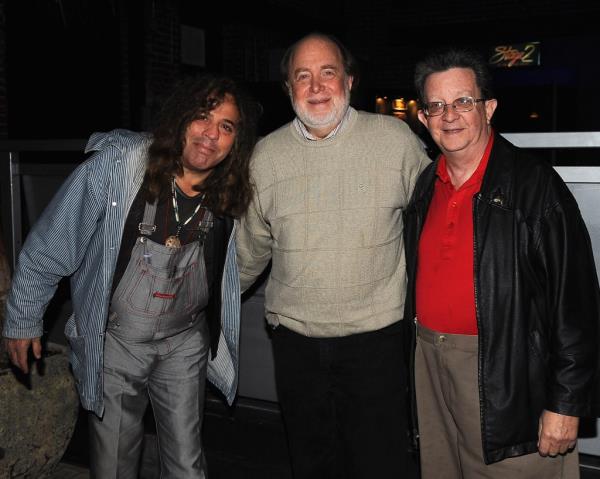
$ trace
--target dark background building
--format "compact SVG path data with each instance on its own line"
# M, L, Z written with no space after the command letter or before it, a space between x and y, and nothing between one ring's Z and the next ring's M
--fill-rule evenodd
M600 101L596 86L599 78L600 8L596 2L572 0L468 0L415 2L331 0L327 2L305 2L290 0L264 0L236 3L189 0L0 0L0 138L86 138L92 131L116 128L147 129L165 91L181 76L206 70L224 72L244 82L265 108L260 131L264 135L293 117L288 102L278 85L278 63L285 48L298 37L312 29L334 33L351 48L360 61L363 76L353 104L374 112L376 97L415 99L411 80L415 62L431 47L450 44L472 46L491 58L494 47L539 42L540 65L497 69L495 75L499 103L495 125L502 131L600 131Z

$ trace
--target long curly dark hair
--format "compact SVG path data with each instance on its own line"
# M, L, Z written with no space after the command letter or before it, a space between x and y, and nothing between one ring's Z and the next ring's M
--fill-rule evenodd
M204 203L214 214L223 214L234 217L239 217L246 211L252 195L252 187L249 171L249 161L256 139L256 128L259 110L258 105L235 81L228 77L211 74L204 74L200 76L185 79L176 87L171 95L165 102L158 117L157 125L153 131L153 141L149 149L149 158L144 183L147 200L152 201L159 196L170 194L170 186L173 176L183 174L182 159L186 132L191 122L218 107L228 95L232 97L238 109L240 118L237 128L233 146L229 154L214 168L209 176L197 188L207 196Z

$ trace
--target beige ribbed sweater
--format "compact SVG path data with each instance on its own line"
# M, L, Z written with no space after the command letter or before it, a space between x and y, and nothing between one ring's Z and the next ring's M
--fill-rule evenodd
M402 212L408 202L418 175L429 161L417 138L403 121L391 117L352 110L344 128L331 139L316 141L305 140L291 123L268 135L257 144L252 160L252 176L256 186L255 197L237 232L238 262L243 290L249 288L272 258L272 266L265 294L266 320L273 325L280 324L305 336L336 337L376 330L402 319L406 285L404 256Z

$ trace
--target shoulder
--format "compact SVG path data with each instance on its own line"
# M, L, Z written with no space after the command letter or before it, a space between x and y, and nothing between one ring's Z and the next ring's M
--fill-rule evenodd
M515 185L515 191L520 198L528 198L535 199L547 208L558 203L564 202L571 203L573 198L562 178L549 162L533 154L526 149L517 147L498 134L495 139L492 154L497 163L496 170L508 173Z
M358 128L375 128L379 130L387 131L404 136L411 136L413 134L409 126L403 121L391 115L385 115L358 110L357 111L358 114L357 123Z
M424 168L417 179L414 190L414 197L418 198L428 192L429 189L435 180L437 168L439 161L439 157L434 161L430 161Z
M293 126L291 122L284 125L265 136L260 139L257 143L254 150L253 154L255 157L273 150L277 150L283 146L288 145L293 138L293 134L292 130Z
M532 175L536 178L542 178L546 180L553 178L560 178L550 163L531 153L529 150L515 146L499 134L496 134L491 154L491 158L496 158L496 160L502 164L502 167L513 171L519 179L525 180Z
M251 159L250 166L253 175L256 181L265 182L269 182L274 168L274 163L277 159L281 159L297 143L294 139L293 133L290 129L294 128L290 122L260 139L255 146ZM283 163L279 160L279 164Z
M121 151L134 150L140 148L147 148L153 139L151 134L144 132L135 132L123 129L116 129L108 132L96 132L91 135L85 149L86 153L90 152L99 151L112 147Z
M352 132L347 132L355 139L355 143L370 145L371 150L386 158L392 158L395 165L400 165L404 168L408 168L418 173L430 163L430 159L426 151L425 146L421 139L414 133L406 122L393 116L370 113L358 110L358 117Z
M89 156L83 165L103 175L113 170L112 166L120 165L128 170L145 167L148 150L153 138L151 134L143 132L137 132L121 129L117 129L107 132L96 132L91 135L86 146L85 151ZM113 171L118 174L119 169Z
M412 130L406 122L393 116L378 114L362 111L358 111L358 117L353 129L353 134L359 134L370 137L370 142L375 137L383 148L393 148L397 151L416 151L425 153L424 144Z
M145 168L148 155L148 149L152 141L152 136L148 133L140 133L121 129L104 132L96 132L91 135L85 148L86 160L79 166L92 176L94 181L108 180L113 175L125 175L141 168Z

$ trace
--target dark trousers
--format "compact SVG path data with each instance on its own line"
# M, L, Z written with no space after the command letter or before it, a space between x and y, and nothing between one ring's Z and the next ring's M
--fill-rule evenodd
M273 344L278 395L286 428L295 479L403 478L407 467L406 394L403 360L402 324L397 323L382 330L338 338L311 338L300 335L280 326L273 331Z

